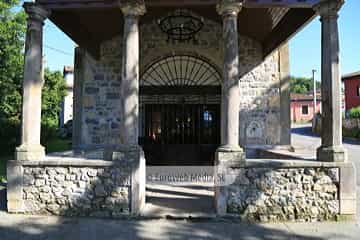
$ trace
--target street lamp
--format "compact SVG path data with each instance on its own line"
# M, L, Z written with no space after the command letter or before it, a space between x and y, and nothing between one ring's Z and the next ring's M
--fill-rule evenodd
M317 72L314 68L312 71L313 88L313 100L314 118L316 114L317 98L317 94L316 96L317 91L316 86L315 73Z

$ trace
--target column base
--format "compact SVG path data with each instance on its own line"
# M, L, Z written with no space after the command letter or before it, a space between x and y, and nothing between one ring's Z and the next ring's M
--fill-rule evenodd
M131 167L131 214L136 216L140 215L145 206L146 186L146 162L144 153L140 145L118 145L111 148L105 150L105 159L110 160L114 162L121 167L127 168Z
M317 160L327 162L346 162L347 160L347 153L346 148L345 150L343 146L332 146L328 147L324 146L322 146L317 149Z
M236 151L238 152L233 151L231 152L227 151L223 151L220 149L218 149L215 154L216 154L215 161L216 159L216 165L220 163L235 164L240 162L244 162L246 157L245 154L246 156L245 152L241 151Z
M139 145L132 145L123 144L119 145L107 147L104 150L104 156L105 160L112 161L119 161L128 160L129 158L132 159L134 155L137 156L137 154L143 152L142 147Z
M38 144L39 145L28 144L24 144L16 148L15 155L16 160L23 161L36 161L43 160L45 157L45 149L42 145Z
M243 148L242 148L238 145L222 145L216 150L219 152L244 152Z
M20 162L18 161L13 161L9 160L7 164L7 211L10 213L23 213L24 208L23 193L23 168Z
M357 193L356 189L357 183L357 172L354 163L346 163L348 164L343 164L340 168L340 174L339 172L340 180L340 186L339 184L340 189L339 193L340 209L339 208L341 217L348 216L356 216L357 210Z
M222 146L218 148L215 154L215 176L221 176L221 179L226 182L215 180L215 188L214 186L215 195L214 199L215 203L216 212L218 216L225 216L227 213L227 201L228 197L227 184L229 179L232 166L239 166L245 162L245 153L240 146L233 146L225 145L227 146Z
M282 150L291 152L295 152L295 148L291 145L276 145L272 148L275 150Z

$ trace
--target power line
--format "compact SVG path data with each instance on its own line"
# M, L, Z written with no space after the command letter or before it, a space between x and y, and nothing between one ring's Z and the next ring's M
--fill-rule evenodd
M52 47L48 45L44 44L44 47L57 52L65 55L72 56L74 55L68 52L66 52L62 50Z

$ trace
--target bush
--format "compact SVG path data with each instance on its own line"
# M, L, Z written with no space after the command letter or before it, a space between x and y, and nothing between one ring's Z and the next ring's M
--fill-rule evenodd
M353 108L349 110L348 115L349 118L360 118L360 106Z
M41 129L41 143L42 145L46 145L50 140L56 138L57 136L57 130L59 130L55 127L42 124Z
M15 147L19 145L20 141L20 135L21 137L20 130L20 123L16 122L6 121L1 121L0 124L1 125L0 132L0 147L1 151L0 155L8 155L14 153L15 149Z
M349 129L343 128L343 135L344 137L357 138L359 139L360 137L360 129L356 128L357 129Z
M0 156L5 156L14 153L15 149L15 148L19 146L21 141L21 124L19 123L10 122L6 121L4 121L0 123L1 126L0 131L0 150L1 148ZM45 145L51 140L57 137L57 128L48 126L42 124L41 129L41 144Z

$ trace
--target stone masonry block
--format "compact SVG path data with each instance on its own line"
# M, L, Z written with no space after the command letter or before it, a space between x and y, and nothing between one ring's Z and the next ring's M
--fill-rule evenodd
M7 206L8 212L13 213L19 213L23 212L23 168L19 161L8 161L7 168Z
M356 193L356 170L352 162L343 166L340 169L340 193L339 198L340 196L340 214L356 215L356 199L357 198Z

